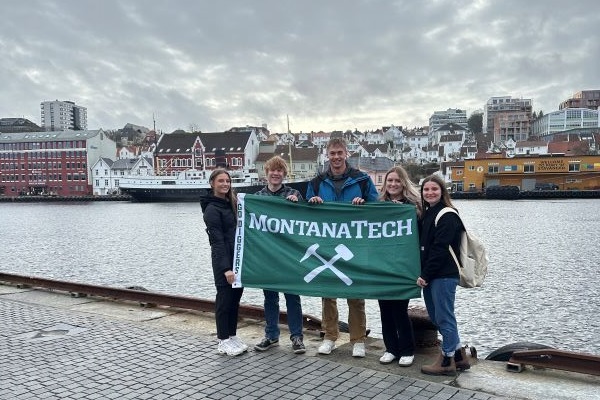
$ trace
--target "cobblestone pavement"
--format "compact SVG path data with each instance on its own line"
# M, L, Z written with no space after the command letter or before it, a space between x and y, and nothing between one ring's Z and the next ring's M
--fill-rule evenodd
M218 356L214 339L207 335L195 334L75 311L11 300L0 296L0 399L359 399L400 399L431 400L497 399L487 394L330 361L320 357L297 355L283 349L275 349L262 353L252 351L238 357Z

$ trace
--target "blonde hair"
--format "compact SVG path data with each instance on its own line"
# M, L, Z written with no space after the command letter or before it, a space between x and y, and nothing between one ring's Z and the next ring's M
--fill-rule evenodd
M423 188L426 182L432 182L436 184L440 187L441 191L441 197L440 202L445 206L454 208L456 211L456 207L452 203L448 189L447 189L444 181L439 175L433 174L423 179L425 180L422 181L420 192L422 200L422 206L424 210L430 207L428 203L423 199Z
M231 185L226 197L230 203L237 219L237 197L235 191ZM214 181L218 175L222 174L226 174L231 183L231 177L228 171L219 167L218 169L213 170L209 178L210 187L214 189Z
M422 210L421 197L409 178L408 174L404 168L400 166L395 166L388 170L384 178L384 183L380 190L380 200L385 201L391 201L391 198L387 188L387 178L392 173L396 173L400 179L402 187L401 195L407 202L416 206L418 216L420 216Z
M273 157L266 161L264 167L265 172L268 172L270 170L281 170L284 172L284 176L287 176L288 168L287 164L283 158L279 156L273 156Z

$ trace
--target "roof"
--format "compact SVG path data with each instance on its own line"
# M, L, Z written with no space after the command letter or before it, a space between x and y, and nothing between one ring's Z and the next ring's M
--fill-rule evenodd
M375 152L378 148L382 153L387 153L388 149L388 145L387 143L383 144L369 144L365 142L361 142L360 144L365 150L366 151L371 154Z
M435 130L436 132L443 131L448 131L452 132L457 131L464 131L468 130L464 127L458 124L454 123L447 123Z
M303 161L308 162L316 162L318 157L318 149L314 147L312 148L297 148L292 146L291 149L292 157L292 161L295 162ZM272 153L268 152L262 152L258 154L256 161L259 162L264 162L276 155L281 156L284 160L289 161L289 149L291 148L286 145L278 145Z
M585 141L572 141L568 142L552 142L548 143L548 153L552 154L557 153L563 153L566 155L585 155L589 153L589 144Z
M156 150L157 153L183 153L190 152L194 145L195 141L199 138L204 146L207 152L214 152L217 150L223 150L226 152L244 152L252 131L233 131L231 132L216 132L182 133L178 133L165 134L160 137Z
M36 132L41 130L42 128L36 124L27 119L23 118L0 118L0 132Z
M387 171L394 166L394 162L390 159L386 157L364 157L352 156L347 159L348 164L353 167L365 171Z
M31 132L0 133L0 142L9 142L52 141L79 140L85 140L96 136L102 132L100 128L99 130L55 131Z
M522 141L516 143L515 147L519 148L528 147L545 147L549 144L548 143L544 141Z
M111 168L113 170L130 170L137 161L137 159L119 159L114 161Z

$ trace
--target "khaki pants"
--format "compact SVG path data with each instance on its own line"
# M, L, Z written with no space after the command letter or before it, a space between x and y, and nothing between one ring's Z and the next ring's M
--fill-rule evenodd
M366 338L366 324L365 303L364 299L347 299L347 303L349 308L349 318L348 322L350 334L350 343L365 342ZM325 339L335 341L339 338L339 328L338 324L339 318L337 306L337 299L322 298L322 328L325 332Z

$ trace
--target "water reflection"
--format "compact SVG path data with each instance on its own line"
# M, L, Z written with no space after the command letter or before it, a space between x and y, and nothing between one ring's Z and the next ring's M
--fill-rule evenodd
M507 343L521 341L538 342L564 349L600 354L598 252L600 245L600 215L594 211L599 205L598 199L548 201L456 201L462 217L487 245L491 259L489 274L483 289L458 289L457 312L462 339L477 347L482 356ZM0 203L0 258L5 272L119 287L138 285L153 291L210 298L214 297L209 250L199 205L182 203L145 204L92 202L73 204L18 204ZM377 337L381 331L376 300L367 300L368 324ZM320 317L320 299L304 297L302 302L306 312ZM246 289L243 302L261 305L262 291L255 289ZM347 308L344 301L339 306L341 319L347 319ZM417 304L423 304L421 300L412 300Z

